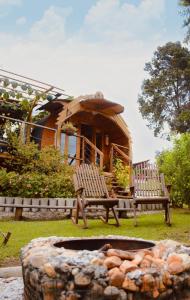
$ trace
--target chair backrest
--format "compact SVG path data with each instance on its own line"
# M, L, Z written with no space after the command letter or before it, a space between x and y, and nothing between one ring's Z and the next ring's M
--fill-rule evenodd
M167 195L164 177L164 175L159 173L158 167L154 164L152 164L147 162L143 162L138 164L133 167L133 182L135 194L136 197L152 197L165 196Z
M74 181L75 189L82 187L84 188L83 196L87 198L104 198L104 197L108 198L109 196L105 181L104 176L101 176L97 167L93 165L85 164L81 164L80 166L76 168L76 171L74 175Z

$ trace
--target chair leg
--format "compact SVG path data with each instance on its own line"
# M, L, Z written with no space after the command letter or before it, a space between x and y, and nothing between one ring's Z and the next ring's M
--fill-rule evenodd
M113 206L111 209L112 209L113 214L116 221L116 225L117 227L120 226L119 220L115 210Z
M82 199L78 199L78 202L79 208L81 212L84 224L84 228L83 226L84 229L88 228L86 214L84 210L84 206L81 200Z
M138 205L134 204L134 226L137 226L137 221L136 214L137 206Z
M76 209L76 214L75 221L76 219L76 224L78 224L79 212L79 207L78 202L77 200Z
M106 208L106 217L105 222L108 223L109 217L109 208Z
M170 205L168 202L166 206L167 214L167 218L166 222L168 226L171 226L171 222L170 211Z

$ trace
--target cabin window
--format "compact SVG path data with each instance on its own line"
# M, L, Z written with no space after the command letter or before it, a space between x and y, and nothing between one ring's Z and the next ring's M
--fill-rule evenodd
M62 154L64 154L65 142L65 133L61 133L61 142L60 149Z
M75 162L76 154L77 138L76 136L69 136L68 148L69 164L71 164Z

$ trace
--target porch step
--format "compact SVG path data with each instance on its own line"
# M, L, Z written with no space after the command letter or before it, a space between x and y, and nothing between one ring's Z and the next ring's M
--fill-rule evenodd
M116 197L119 199L127 199L125 200L129 199L131 199L133 198L129 195L118 195L117 193Z
M127 194L128 196L129 192L128 191L122 190L118 190L117 193L120 194Z

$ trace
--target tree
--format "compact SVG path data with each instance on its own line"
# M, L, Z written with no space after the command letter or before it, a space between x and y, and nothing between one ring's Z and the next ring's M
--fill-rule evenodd
M183 206L181 205L186 204L190 207L190 133L185 133L179 137L174 139L173 143L173 147L171 150L167 150L160 153L157 157L157 162L159 166L161 172L163 172L168 183L172 184L172 191L171 195L173 203L178 206Z
M188 43L190 39L190 0L182 0L179 2L180 4L183 8L182 14L184 15L184 24L183 24L187 29L185 40L185 42L187 42Z
M148 126L154 130L154 135L157 136L165 130L165 125L169 126L170 130L180 133L189 132L190 130L190 53L188 49L181 46L180 42L173 43L169 41L166 45L157 48L151 61L145 64L145 70L149 75L148 79L145 79L142 86L142 92L138 98L139 108L143 118L148 120Z

